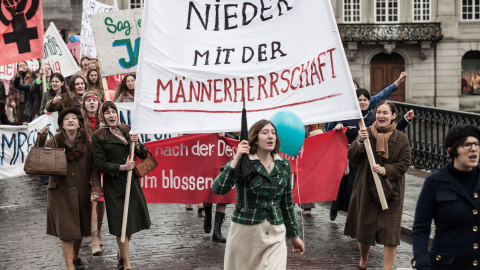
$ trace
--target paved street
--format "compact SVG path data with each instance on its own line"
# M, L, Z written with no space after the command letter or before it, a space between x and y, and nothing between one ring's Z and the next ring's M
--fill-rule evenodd
M0 181L0 269L65 269L60 243L59 239L45 234L46 222L46 188L38 178L23 176ZM203 232L203 216L199 216L195 211L186 211L184 205L164 204L148 204L153 225L151 229L133 235L131 245L131 261L134 269L223 269L223 259L225 244L211 243L211 235ZM329 203L319 203L313 211L313 217L305 218L303 222L305 231L306 253L302 256L289 250L288 257L288 269L354 269L359 259L357 241L343 235L345 216L342 211L334 222L329 221ZM104 238L103 255L95 257L90 255L89 238L85 238L80 255L87 264L87 269L116 269L116 254L117 250L115 238L107 233L107 224L106 219L103 224ZM395 262L395 269L409 268L412 255L411 246L406 238L399 247ZM383 269L383 246L372 247L369 269ZM226 236L230 223L229 217L223 227ZM227 216L231 216L233 206L227 206ZM297 218L301 225L300 208L297 208Z

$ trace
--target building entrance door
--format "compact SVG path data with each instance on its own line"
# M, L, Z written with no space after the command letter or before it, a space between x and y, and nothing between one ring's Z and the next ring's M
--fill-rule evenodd
M381 53L374 56L371 61L370 74L370 95L375 95L388 86L396 81L400 75L405 69L405 62L402 56L396 53L389 54ZM405 102L405 82L389 97L389 100L397 101L401 102Z

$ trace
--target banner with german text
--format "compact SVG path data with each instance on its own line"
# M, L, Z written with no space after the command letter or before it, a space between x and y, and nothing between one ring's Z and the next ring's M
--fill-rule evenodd
M225 195L220 196L213 193L211 189L212 182L220 172L220 167L224 166L236 153L238 141L213 134L195 134L146 143L147 148L155 156L159 166L147 175L140 179L147 203L179 203L194 204L203 202L222 203L236 203L236 193L235 188ZM302 202L317 202L335 200L337 195L341 179L345 169L347 158L347 142L344 132L334 131L307 138L296 159L282 153L291 163L293 178L293 198L295 203Z
M47 30L44 35L44 55L45 63L49 64L52 70L52 73L56 72L61 73L64 77L70 76L77 73L80 69L69 49L60 35L56 27L52 21Z
M0 65L4 65L37 58L42 58L44 54L43 49L43 38L44 32L43 23L42 4L41 0L7 1L3 0L0 6Z
M177 133L200 133L224 131L238 131L240 127L242 101L245 97L249 126L261 119L269 119L276 111L289 110L298 115L304 124L321 123L346 119L356 119L361 117L351 76L331 6L329 1L307 0L298 1L292 0L219 2L214 0L192 1L180 1L174 0L152 1L146 0L142 21L141 46L135 91L135 111L132 132L155 132L159 129Z
M116 0L113 6L107 5L98 1L94 0L83 0L82 20L81 29L81 44L80 42L81 55L84 55L96 58L97 54L95 44L93 33L92 26L90 22L90 15L94 14L110 12L119 10L118 8Z
M96 43L96 49L102 75L103 77L122 74L136 72L140 47L140 36L143 8L136 9L124 10L106 13L94 14L90 16L90 21L95 39Z

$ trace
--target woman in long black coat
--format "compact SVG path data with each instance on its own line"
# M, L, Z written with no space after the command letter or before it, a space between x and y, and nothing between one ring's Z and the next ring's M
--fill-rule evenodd
M135 155L142 159L146 159L148 153L144 145L139 142L137 133L129 135L130 126L120 124L118 111L114 103L109 100L102 104L99 114L100 128L92 135L92 147L94 162L99 171L103 173L103 186L109 229L110 233L116 236L120 252L118 259L119 268L131 269L128 253L129 253L129 242L132 234L142 230L150 228L151 223L144 195L138 178L132 174L130 197L125 242L120 242L125 199L127 178L127 173L134 168L135 161L127 161L130 153L130 144L135 142Z
M419 269L478 269L480 265L480 233L479 229L480 223L480 178L479 151L480 129L472 126L455 126L448 132L445 143L449 156L452 161L426 178L418 200L412 232L412 242L414 259L412 261L412 267ZM429 251L429 241L432 219L435 224L435 234Z

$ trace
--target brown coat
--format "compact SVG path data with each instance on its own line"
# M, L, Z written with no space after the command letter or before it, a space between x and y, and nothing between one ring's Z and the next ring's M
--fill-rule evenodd
M411 163L411 150L409 141L406 135L398 130L394 130L388 142L389 155L389 159L385 159L378 156L376 152L376 141L371 132L371 128L368 128L369 136L376 162L379 165L379 158L386 169L386 175L398 189L400 193L395 200L389 201L387 210L382 210L381 205L375 202L371 194L370 188L374 183L373 176L369 164L364 144L360 143L356 140L352 143L348 151L348 157L349 161L360 165L357 176L355 181L347 217L344 234L357 238L358 242L367 245L375 245L375 242L385 245L400 245L400 226L403 209L405 186L405 174Z
M91 148L91 144L86 135L82 129L77 145L73 151L66 147L64 136L62 132L55 134L55 142L51 137L45 144L46 134L39 137L39 146L56 147L55 143L61 148L66 148L65 152L67 157L67 176L50 176L49 183L47 187L47 234L55 236L63 240L69 240L80 239L84 236L90 236L91 228L91 209L92 209L90 197L91 194L100 196L100 175L94 166ZM90 183L91 178L93 181L93 191Z
M130 102L134 102L134 97L129 93L125 91L126 92L120 93L119 91L121 90L117 90L116 95L115 93L114 101L117 103ZM117 94L118 92L118 96Z
M66 92L61 94L61 99L57 104L53 104L53 99L47 102L45 106L45 109L50 112L53 112L58 111L59 114L63 109L65 109L71 107L75 107L75 103L73 99L71 98L70 93Z

